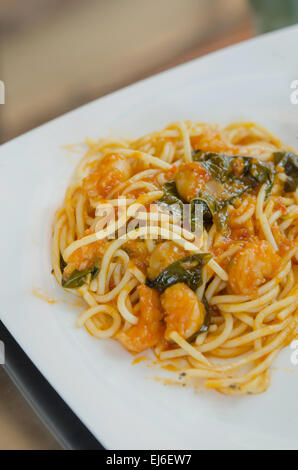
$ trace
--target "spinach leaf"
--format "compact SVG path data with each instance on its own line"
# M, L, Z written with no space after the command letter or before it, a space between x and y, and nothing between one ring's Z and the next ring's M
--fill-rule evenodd
M60 269L62 274L67 264L64 260L63 256L62 255L60 251Z
M164 194L161 199L158 200L158 204L162 207L163 207L167 210L174 215L181 217L183 212L183 202L180 197L177 190L175 181L171 181L164 184L162 187Z
M298 185L298 156L291 152L277 152L273 153L275 166L284 168L285 174L287 175L287 179L284 186L284 192L294 192Z
M191 201L190 206L190 223L191 231L194 232L196 227L197 219L196 207L194 206L201 204L203 207L203 219L204 227L208 230L210 229L214 220L217 226L218 231L225 234L227 233L227 201L218 202L218 201L206 192L200 192L196 198ZM183 205L184 201L181 199L177 190L175 181L164 184L163 186L164 196L157 203L165 207L168 211L177 216L182 217L183 213Z
M202 302L203 302L205 309L205 313L206 311L204 322L199 332L199 333L203 333L208 331L211 321L211 313L208 302L205 296L203 296Z
M203 220L204 226L208 231L211 227L214 221L216 225L218 231L224 235L228 235L228 230L227 223L228 213L227 209L229 200L223 201L218 201L206 192L200 192L196 198L191 201L191 212L192 232L194 227L195 222L195 207L198 203L203 205Z
M62 286L66 288L76 288L80 287L84 284L86 277L90 272L91 276L91 279L94 279L97 275L100 269L96 266L94 266L90 268L82 271L80 271L76 269L72 272L70 276L66 281L62 280Z
M193 160L201 163L212 177L221 182L230 195L230 200L244 193L245 191L252 190L260 184L267 184L266 195L268 196L272 188L274 180L274 173L272 167L268 164L260 161L253 157L241 156L229 156L225 154L218 154L210 152L206 153L200 150L198 150L193 152ZM237 158L242 165L242 170L240 174L237 174L235 170L235 165Z
M227 223L228 215L228 205L232 203L236 197L238 197L244 193L252 190L261 184L266 184L266 195L268 196L272 188L274 180L274 173L272 167L268 164L261 162L255 158L243 156L231 156L209 152L206 153L200 150L196 150L192 154L193 161L199 162L206 170L213 179L219 181L222 186L222 193L219 198L210 193L206 190L199 193L191 202L191 207L190 211L191 219L191 229L194 233L196 221L196 205L200 203L203 207L203 217L204 227L209 230L213 222L216 224L217 230L225 236L228 234L228 227ZM163 188L164 195L158 202L174 215L181 217L183 212L183 201L178 192L175 181L163 184ZM241 170L236 172L236 158L239 162Z
M256 187L259 184L266 184L266 196L268 197L272 189L274 181L274 171L269 164L262 163L257 160L250 157L244 157L245 168L243 178L244 181L248 186L250 183L252 188Z
M203 217L204 227L208 230L210 229L213 223L213 218L216 211L217 205L217 201L213 197L206 193L200 192L196 198L191 201L191 215L192 229L195 222L195 209L197 205L203 205Z
M197 204L202 206L203 214L203 224L207 231L211 228L213 221L213 213L208 204L206 201L206 198L197 196L197 198L192 200L191 203L191 231L194 232L197 223L196 208Z
M147 286L154 288L161 292L162 292L169 287L179 282L184 283L193 290L196 290L202 283L202 267L207 264L211 258L210 253L199 253L184 258L175 262L170 265L152 281L147 278L146 283Z
M210 310L209 305L205 296L203 296L202 303L204 304L205 312L204 322L200 329L189 338L186 340L190 343L191 343L196 339L198 335L204 333L208 331L211 321L211 314Z
M95 279L98 274L100 271L100 270L99 266L96 266L96 265L92 268L91 273L91 280Z
M206 153L200 150L193 152L192 156L194 161L199 162L206 170L213 179L219 181L222 185L223 190L220 199L215 197L206 191L199 193L192 202L193 206L197 204L203 204L203 216L205 229L209 230L213 222L217 225L217 230L224 235L228 235L227 217L228 219L228 205L232 203L236 197L238 197L244 193L253 189L260 184L266 184L266 195L268 196L272 188L274 180L274 172L270 165L259 161L255 158L243 156L229 156L225 154L219 154L211 152ZM241 171L236 171L237 158Z
M210 175L214 178L218 180L223 183L229 180L230 176L233 174L231 157L224 154L218 154L211 152L204 152L201 150L197 150L192 153L192 157L193 161L201 163Z

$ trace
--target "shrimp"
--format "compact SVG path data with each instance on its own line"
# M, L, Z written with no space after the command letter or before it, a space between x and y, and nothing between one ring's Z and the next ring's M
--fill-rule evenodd
M116 186L130 178L132 174L132 170L128 159L123 156L116 154L111 154L104 157L99 163L95 171L89 174L83 181L83 187L90 198L100 195L106 197Z
M153 250L150 256L149 262L149 266L147 272L148 276L150 280L154 280L161 272L171 264L187 256L186 252L172 241L167 241L157 245Z
M204 189L207 182L209 181L210 177L207 171L203 167L200 163L196 162L191 162L180 165L175 178L176 186L179 194L185 201L190 202L198 193Z
M259 240L257 241L247 243L245 247L238 252L236 254L228 268L229 279L229 283L234 293L247 295L250 294L266 281L274 277L282 260L280 256L276 253L274 251L271 245L266 240Z
M107 240L99 240L92 243L83 246L74 251L70 256L67 264L63 272L63 280L66 281L74 270L82 271L88 269L93 266L98 259L103 256L106 246ZM85 231L84 237L92 234L93 231L89 229Z
M138 286L138 292L140 297L139 306L140 313L137 325L130 327L127 331L119 333L116 338L128 351L139 353L158 344L163 339L164 325L162 321L163 315L158 292L142 284L143 285Z
M238 146L233 144L229 144L226 140L224 140L221 132L217 129L213 127L205 127L204 132L200 133L199 135L191 136L191 144L194 150L198 150L199 149L205 152L227 153L233 155L239 155L240 152L244 153L244 149L243 149Z
M165 290L165 291L161 296L161 303L165 313L165 320L166 324L165 339L170 341L171 340L169 336L171 332L175 331L179 333L183 338L187 339L191 337L200 330L204 322L205 314L205 308L202 302L200 302L193 291L184 283L177 283Z

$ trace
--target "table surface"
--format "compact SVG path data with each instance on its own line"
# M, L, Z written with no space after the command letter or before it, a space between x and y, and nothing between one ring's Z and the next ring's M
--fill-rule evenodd
M23 450L30 449L43 450L41 449L56 450L61 449L59 444L46 428L8 376L2 365L0 368L0 450L7 449L7 450L18 449Z

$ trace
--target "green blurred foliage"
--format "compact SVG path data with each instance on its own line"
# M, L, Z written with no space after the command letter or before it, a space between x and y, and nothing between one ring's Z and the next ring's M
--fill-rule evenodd
M271 31L298 23L298 0L249 0L254 13L257 31L260 33Z

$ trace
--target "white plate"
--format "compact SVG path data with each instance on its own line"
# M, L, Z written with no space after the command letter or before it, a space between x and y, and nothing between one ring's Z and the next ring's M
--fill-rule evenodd
M252 120L264 125L289 144L297 148L298 122L298 107L290 102L291 82L298 78L298 68L295 50L298 40L298 27L289 29L235 46L179 67L129 87L78 109L2 146L0 158L1 250L1 319L34 363L66 402L104 446L111 449L139 449L298 448L298 368L291 374L290 349L284 350L278 359L270 390L265 395L239 398L224 397L211 390L197 393L190 389L164 386L156 381L147 379L148 375L157 376L158 372L142 363L132 366L132 358L115 341L99 341L90 337L84 330L75 329L75 319L80 309L72 304L70 297L61 292L50 272L49 243L53 212L60 202L75 164L80 156L61 149L63 145L83 140L87 136L98 138L112 131L115 135L136 137L164 126L173 120L184 119L225 123L237 120ZM32 289L39 289L60 302L51 305L33 295Z

